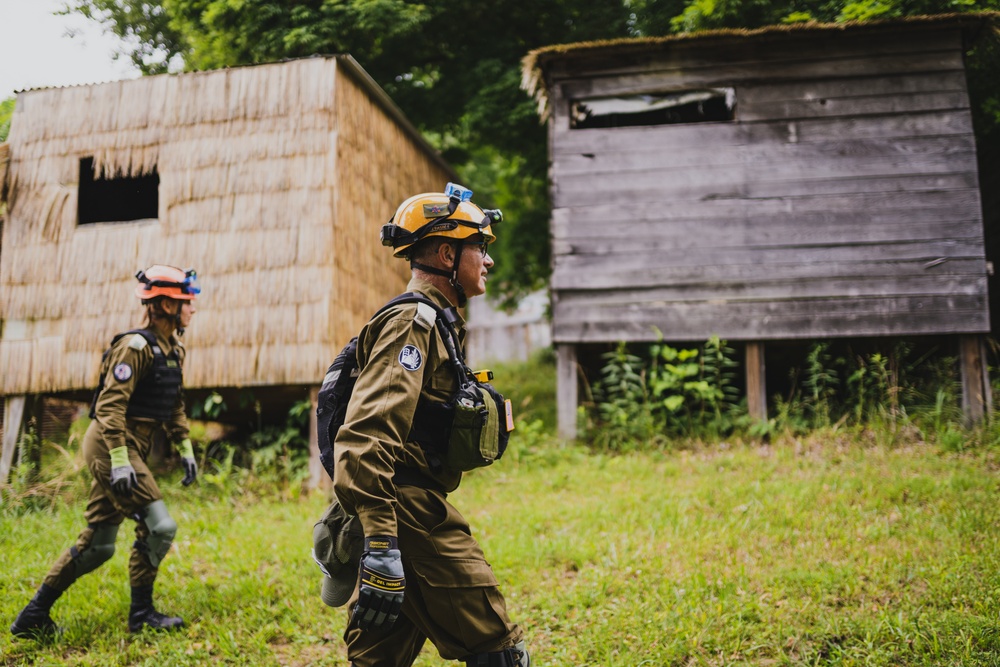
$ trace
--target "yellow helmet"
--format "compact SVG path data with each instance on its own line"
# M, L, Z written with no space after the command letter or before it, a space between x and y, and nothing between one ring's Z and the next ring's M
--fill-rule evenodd
M448 183L444 193L422 193L409 198L400 205L391 219L382 227L380 237L383 245L393 247L395 257L407 257L414 244L423 239L436 236L461 240L481 234L489 244L496 240L491 225L502 222L503 216L499 209L482 209L471 202L472 191L459 185Z

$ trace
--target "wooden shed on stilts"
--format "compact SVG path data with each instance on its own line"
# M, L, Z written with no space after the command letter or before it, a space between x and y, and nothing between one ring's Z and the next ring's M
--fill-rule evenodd
M588 346L656 340L658 330L666 341L704 341L714 335L745 345L747 398L751 415L766 418L764 347L778 341L861 337L946 336L958 338L965 413L973 421L992 408L982 338L990 331L991 231L1000 223L995 196L984 212L965 68L965 53L976 39L991 32L999 14L946 15L862 24L804 24L546 47L530 53L524 63L524 87L537 96L543 116L548 118L551 167L553 268L552 289L553 341L557 349L560 433L575 433L579 352Z

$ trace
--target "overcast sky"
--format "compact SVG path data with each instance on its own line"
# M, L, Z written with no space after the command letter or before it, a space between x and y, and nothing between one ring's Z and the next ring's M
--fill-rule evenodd
M18 90L110 81L137 77L138 73L125 58L114 62L112 55L119 41L114 35L103 34L101 26L78 15L66 16L52 15L64 4L63 0L0 0L0 100L10 97Z

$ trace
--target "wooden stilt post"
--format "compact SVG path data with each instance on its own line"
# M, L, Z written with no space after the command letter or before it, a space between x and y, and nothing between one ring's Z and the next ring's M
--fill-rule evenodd
M26 398L23 394L16 396L7 396L4 405L4 428L2 444L0 451L0 485L7 483L12 465L13 459L22 425Z
M987 347L986 335L978 336L980 344L980 356L982 360L982 379L984 390L986 415L988 419L992 419L993 413L992 387L989 374Z
M992 403L991 392L985 367L984 342L981 335L971 334L959 335L959 349L962 385L962 406L966 425L971 426L982 421L986 413L986 406Z
M22 419L22 436L19 443L18 465L28 464L31 468L30 477L33 482L40 476L41 468L42 431L44 415L44 397L40 395L31 395L26 397L24 415ZM29 433L29 429L33 429L34 438L24 438L23 434Z
M558 436L563 439L568 440L576 439L577 433L578 376L576 346L571 344L557 344L556 348L557 362L557 414Z
M309 467L310 475L308 484L310 489L321 489L329 493L332 489L332 481L322 464L320 460L318 441L318 427L316 411L318 400L319 386L312 386L309 393L311 406L309 425L309 448L310 454Z
M764 343L760 341L747 341L746 346L746 377L748 412L751 417L760 421L767 421L765 365Z

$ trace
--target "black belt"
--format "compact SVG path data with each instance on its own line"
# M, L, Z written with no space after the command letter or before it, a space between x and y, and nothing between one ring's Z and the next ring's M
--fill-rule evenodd
M444 486L429 476L418 470L407 466L400 465L396 465L394 470L393 483L397 486L412 486L435 491L444 494L448 493Z

